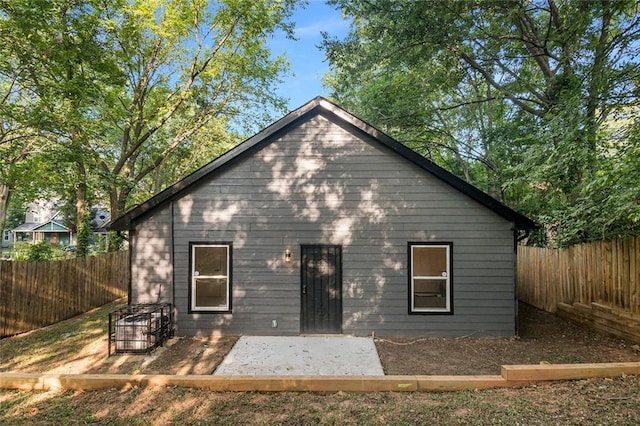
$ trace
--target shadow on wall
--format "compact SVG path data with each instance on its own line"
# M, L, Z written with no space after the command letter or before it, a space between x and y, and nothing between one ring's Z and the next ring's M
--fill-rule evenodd
M172 268L170 238L173 232L187 233L195 241L220 241L220 237L233 242L235 271L245 268L247 280L254 274L288 282L299 281L299 266L286 266L283 254L284 247L294 250L294 258L299 259L299 244L330 244L343 246L344 269L343 274L344 326L345 330L354 329L356 324L369 322L380 323L390 310L399 315L406 314L406 241L427 241L436 239L435 233L415 228L405 229L403 213L419 209L414 201L408 201L401 188L426 186L424 172L376 144L361 140L347 129L336 126L321 116L315 116L301 126L285 134L281 138L239 161L175 202L173 206L175 224L180 226L180 230L172 230L166 219L140 232L146 243L135 248L150 260L150 266L135 278L138 282L147 283L139 295L140 299L155 301L164 296L185 301L186 295L174 294L162 284L172 282L174 272ZM175 252L174 264L183 271L188 268L188 251L183 244ZM208 324L216 326L229 325L231 314L207 315ZM234 278L233 298L239 300L246 295L245 284ZM390 303L385 296L391 286L403 286L401 291L396 287L393 306L380 310L381 303ZM238 260L235 253L244 248L243 260ZM253 289L266 289L266 285L258 286ZM202 317L196 314L192 317L197 321Z
M260 156L266 165L271 167L272 175L267 187L276 198L290 204L290 215L296 223L314 223L321 232L320 243L343 246L343 261L347 266L343 271L342 295L343 301L343 328L349 330L359 321L367 321L369 316L376 316L376 321L385 321L379 308L388 278L388 272L379 268L364 270L358 268L350 259L350 255L358 252L353 247L356 243L360 246L368 239L361 231L365 229L376 229L378 238L382 237L382 241L371 242L371 246L392 246L386 237L395 230L387 220L388 205L397 212L397 208L390 203L386 203L386 208L380 204L380 179L376 176L375 165L358 163L355 159L373 148L369 145L346 137L344 129L327 131L321 122L317 126L306 127L310 130L301 142L277 143L268 146ZM363 300L356 311L350 307L355 299ZM298 237L293 233L290 237L294 242Z

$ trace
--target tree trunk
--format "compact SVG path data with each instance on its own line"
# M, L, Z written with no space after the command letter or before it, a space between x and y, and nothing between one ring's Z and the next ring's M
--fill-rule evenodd
M114 185L109 185L109 205L111 221L113 221L119 217L121 213L119 210L118 201L118 188Z
M126 210L126 203L128 198L132 191L125 187L121 187L119 188L114 185L109 187L109 202L111 219L112 221L116 219L123 214Z
M4 230L6 222L6 217L11 196L11 192L9 186L4 184L0 184L0 235L4 236ZM2 244L3 240L0 240L0 256L2 253Z
M588 171L593 172L596 155L596 146L598 127L599 127L597 114L606 115L604 100L608 98L606 78L603 74L607 59L607 51L610 47L609 43L610 35L610 27L613 14L609 0L602 0L601 5L602 5L603 13L598 42L594 50L594 54L593 65L590 74L586 106L586 146L589 156Z
M120 193L118 193L118 189L115 185L109 187L110 212L112 222L125 212L127 199L130 194L130 190L123 188L120 189ZM111 232L110 231L108 239L107 251L111 252L120 250L122 247L124 239L127 239L121 233Z
M86 168L82 160L77 160L78 182L76 192L76 236L77 240L76 257L82 257L88 255L89 238L91 232L87 213L87 177Z

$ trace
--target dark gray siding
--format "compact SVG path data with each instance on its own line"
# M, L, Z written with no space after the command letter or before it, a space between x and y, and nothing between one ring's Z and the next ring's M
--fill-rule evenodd
M134 241L134 301L155 300L158 294L177 305L179 333L201 335L230 334L298 334L300 329L300 244L339 244L343 246L343 332L366 336L374 331L379 335L513 335L515 314L513 233L512 224L426 172L376 143L362 140L321 116L317 116L256 153L245 158L155 213L137 226ZM453 269L454 315L408 315L407 245L409 241L453 242ZM189 242L233 242L233 312L223 314L188 314ZM285 265L283 255L286 248L293 250L293 265ZM173 295L168 287L174 272L175 278ZM171 262L172 234L175 259ZM278 328L272 328L272 320L277 320Z
M132 275L131 298L131 303L146 303L167 302L172 303L173 295L172 230L172 214L170 204L154 211L153 215L147 217L135 226L135 231L131 236L130 247L131 253L131 271Z

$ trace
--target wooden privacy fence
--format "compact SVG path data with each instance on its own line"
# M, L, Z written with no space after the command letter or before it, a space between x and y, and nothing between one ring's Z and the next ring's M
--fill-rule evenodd
M45 262L26 262L0 261L0 336L6 336L24 332L55 323L126 296L129 279L129 259L128 252L114 252L102 255L61 261Z
M556 312L560 315L588 325L597 330L613 334L635 341L640 341L640 237L628 239L587 243L560 249L552 249L522 246L518 247L518 291L520 300L550 312Z

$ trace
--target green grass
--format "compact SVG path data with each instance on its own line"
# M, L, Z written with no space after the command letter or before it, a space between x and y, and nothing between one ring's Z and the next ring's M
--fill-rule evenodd
M118 301L93 310L88 313L74 317L56 324L16 336L0 340L0 371L40 372L38 365L46 364L50 367L62 366L73 356L77 355L88 344L97 340L106 339L107 333L109 312L123 306L124 301Z
M152 424L197 425L246 425L253 424L276 425L377 425L382 424L405 425L442 424L463 425L531 425L584 424L630 425L640 423L640 381L636 376L614 379L599 379L532 386L524 388L442 393L379 393L353 394L340 392L328 394L300 393L219 393L193 389L165 388L96 391L86 392L31 392L9 391L0 392L0 425L57 424L143 425Z

